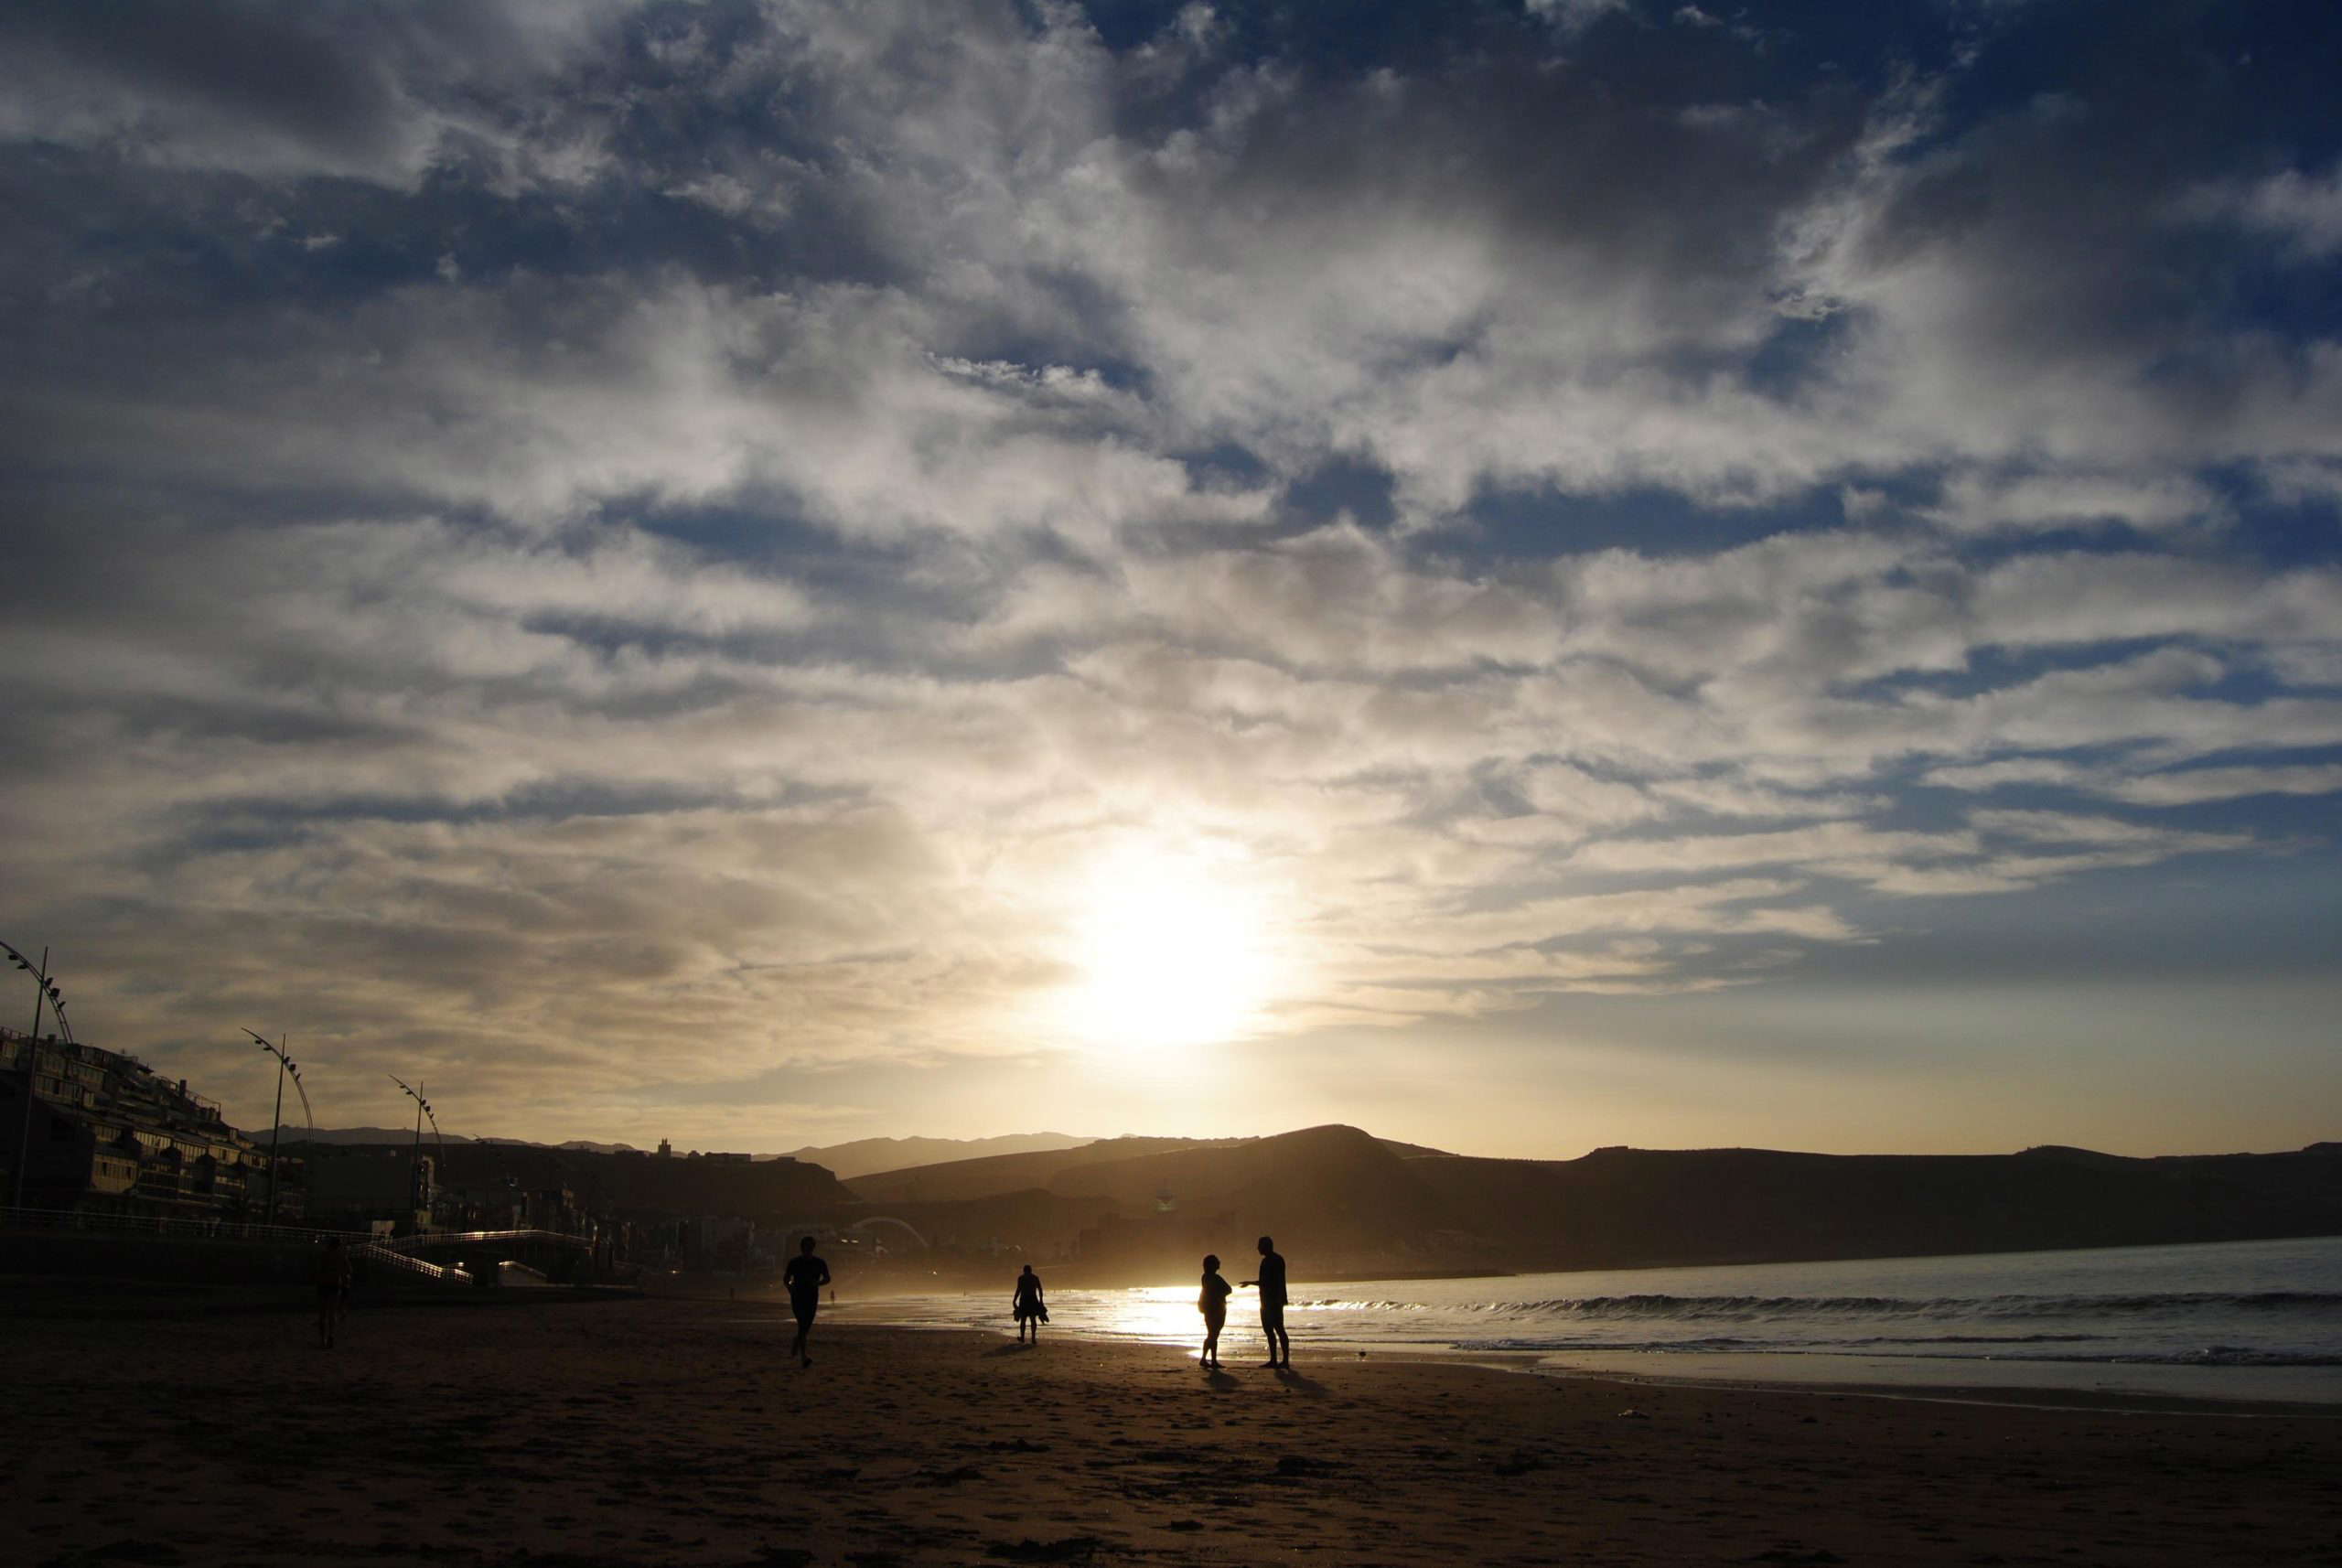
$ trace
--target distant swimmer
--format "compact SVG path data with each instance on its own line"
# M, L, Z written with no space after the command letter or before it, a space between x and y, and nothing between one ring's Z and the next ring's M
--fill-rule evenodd
M808 1369L812 1363L806 1345L821 1302L821 1291L832 1282L828 1264L814 1252L815 1239L809 1235L800 1239L800 1254L786 1263L781 1279L790 1293L792 1311L798 1325L790 1353L801 1358L801 1366Z
M1032 1343L1037 1345L1038 1326L1048 1319L1041 1280L1027 1262L1015 1281L1011 1310L1017 1324L1020 1343L1026 1342L1028 1335Z
M1290 1345L1283 1316L1287 1301L1285 1260L1274 1250L1272 1237L1264 1235L1258 1239L1257 1247L1261 1256L1258 1277L1241 1282L1245 1286L1257 1286L1260 1294L1261 1322L1269 1350L1270 1359L1262 1365L1271 1368L1290 1367Z
M1218 1344L1226 1319L1227 1299L1233 1289L1219 1273L1220 1260L1215 1255L1208 1255L1203 1259L1198 1307L1203 1316L1206 1333L1199 1361L1208 1368L1216 1369L1219 1366Z

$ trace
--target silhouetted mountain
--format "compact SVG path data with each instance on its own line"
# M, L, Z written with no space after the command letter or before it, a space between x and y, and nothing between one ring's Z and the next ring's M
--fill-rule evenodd
M977 1250L1006 1245L1041 1258L1074 1257L1110 1273L1143 1274L1167 1260L1217 1249L1238 1260L1252 1255L1251 1238L1281 1226L1313 1236L1316 1267L1364 1268L1393 1255L1386 1226L1424 1227L1437 1219L1425 1189L1404 1174L1413 1145L1386 1144L1353 1128L1330 1126L1264 1138L1219 1139L1119 1138L1063 1151L955 1162L860 1177L848 1185L876 1210L912 1224L937 1243Z
M360 1127L342 1129L312 1129L287 1124L282 1128L281 1138L286 1144L298 1141L321 1144L412 1144L416 1135L412 1128ZM243 1130L243 1135L265 1146L271 1136L271 1129L263 1128L256 1131ZM475 1141L457 1133L443 1134L445 1143L453 1145ZM426 1127L422 1139L427 1146L435 1136Z
M998 1242L1126 1277L1176 1276L1205 1251L1219 1251L1240 1273L1257 1234L1275 1234L1300 1277L1333 1273L1513 1271L1854 1258L2342 1234L2342 1160L2326 1152L2135 1159L2057 1146L1989 1157L1828 1155L1756 1150L1653 1151L1611 1148L1563 1163L1406 1155L1355 1128L1329 1125L1267 1138L1221 1141L1115 1140L1061 1154L958 1163L858 1180L853 1190L936 1239L978 1247Z
M876 1172L894 1172L919 1166L990 1157L1071 1149L1091 1144L1095 1140L1046 1132L964 1140L917 1137L865 1139L827 1146L808 1146L792 1151L786 1156L823 1165L843 1180Z
M2009 1155L1830 1155L1756 1150L1649 1151L1613 1148L1569 1163L1429 1158L1410 1165L1479 1251L1508 1259L1514 1267L1570 1268L1767 1262L2206 1241L2342 1232L2342 1163L2306 1153L2129 1158L2061 1147Z
M2321 1143L2296 1153L2133 1158L2051 1144L2005 1155L1832 1155L1746 1149L1660 1151L1606 1147L1573 1161L1502 1160L1439 1154L1335 1125L1250 1139L1122 1138L872 1172L842 1185L827 1168L790 1159L699 1160L449 1138L442 1158L442 1185L478 1191L568 1187L591 1208L644 1214L739 1215L774 1223L897 1219L940 1247L983 1256L1005 1249L1040 1259L1075 1259L1101 1277L1183 1278L1204 1251L1219 1251L1240 1278L1257 1234L1275 1234L1300 1278L1330 1273L1514 1271L1857 1258L2342 1234L2342 1143ZM308 1157L328 1161L359 1139L358 1130L322 1135ZM392 1128L366 1141L387 1151L408 1151L414 1134ZM897 1150L947 1141L894 1140Z
M1058 1177L1077 1168L1114 1164L1143 1156L1184 1151L1231 1149L1268 1140L1253 1138L1203 1139L1124 1136L1020 1155L1007 1154L869 1172L856 1176L839 1172L858 1195L874 1201L963 1201L1041 1187L1070 1191ZM1386 1149L1402 1157L1448 1157L1441 1151L1390 1140L1373 1140Z
M857 1195L874 1201L964 1201L1049 1186L1056 1176L1069 1168L1169 1150L1229 1146L1245 1140L1123 1137L1093 1141L1076 1146L944 1161L844 1177Z
M566 1191L584 1211L650 1219L680 1217L739 1217L767 1226L825 1220L854 1210L853 1196L823 1167L793 1160L727 1161L630 1154L604 1154L517 1143L449 1140L442 1150L425 1139L424 1153L435 1159L439 1187L474 1202L501 1204L552 1191ZM412 1134L374 1145L346 1144L287 1146L287 1154L304 1157L314 1186L337 1185L320 1178L318 1167L338 1161L383 1160L396 1179L408 1169Z
M1437 1193L1414 1172L1423 1161L1406 1159L1359 1128L1330 1125L1214 1148L1176 1150L1069 1169L1051 1187L1066 1197L1099 1197L1114 1203L1117 1219L1082 1236L1084 1255L1134 1262L1160 1252L1176 1239L1176 1256L1219 1250L1241 1276L1258 1234L1273 1234L1305 1251L1316 1269L1349 1272L1391 1266L1419 1266L1441 1241L1447 1217Z

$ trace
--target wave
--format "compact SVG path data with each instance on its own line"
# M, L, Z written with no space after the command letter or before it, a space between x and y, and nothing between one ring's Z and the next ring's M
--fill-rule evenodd
M1929 1340L1916 1339L1785 1343L1724 1336L1663 1341L1628 1341L1531 1336L1456 1341L1448 1348L1461 1352L1638 1352L1661 1356L1710 1353L1755 1353L1787 1356L1894 1356L1918 1359L2241 1368L2342 1368L2342 1356L2324 1349L2213 1346L2175 1350L2132 1348L2090 1351L2070 1348L2080 1341L2106 1342L2102 1336L2044 1336L1987 1340L1956 1336Z
M1435 1305L1415 1302L1339 1299L1295 1302L1295 1306L1348 1312L1457 1314L1478 1319L1554 1318L1568 1320L1776 1321L1875 1318L2009 1319L2249 1313L2259 1315L2332 1315L2342 1311L2342 1294L2279 1291L2247 1293L2157 1293L2135 1294L2004 1294L1960 1297L1829 1296L1630 1294Z

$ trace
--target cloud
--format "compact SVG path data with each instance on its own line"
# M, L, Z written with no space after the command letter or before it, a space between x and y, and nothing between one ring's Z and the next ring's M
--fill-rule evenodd
M2193 767L2134 776L2117 765L2091 768L2051 758L2027 758L2000 762L1931 768L1924 777L1927 783L1960 789L1983 791L2013 785L2054 785L2139 806L2177 807L2275 795L2316 796L2342 790L2342 764L2233 767Z
M1960 475L1947 485L1943 502L1929 513L1947 527L1968 532L2079 528L2117 522L2148 532L2221 521L2229 515L2228 504L2208 488L2186 478L2141 478L2134 476L2092 476L2067 474L2049 477L2029 476L1988 479L1977 475Z
M553 11L498 3L426 5L389 12L280 4L152 7L125 27L121 16L79 4L37 2L13 7L4 31L15 66L0 81L0 134L90 147L170 167L221 168L269 177L343 176L411 187L437 160L485 152L513 160L526 139L524 121L499 103L528 101L554 73L576 68L609 42L621 6L597 0Z
M2109 787L2105 792L2133 804L2153 806L2188 805L2261 795L2317 796L2342 790L2342 765L2253 768L2213 768L2181 770L2125 781Z
M0 74L0 177L23 220L0 271L0 496L34 571L0 583L19 754L0 803L22 915L72 930L124 1035L199 1055L215 1016L254 1016L301 973L308 1026L370 1069L402 1052L543 1110L865 1064L1025 1059L1065 1047L1048 1009L1078 969L1089 868L1140 842L1208 856L1278 916L1266 1033L1493 1017L1573 994L1660 996L1776 982L1953 895L2012 901L2104 872L2252 865L2302 842L2270 803L2330 793L2342 737L2337 348L2325 317L2247 285L2321 264L2331 166L2253 130L2254 83L2218 74L2149 141L2140 83L2199 43L2157 34L2057 91L2012 94L2006 61L2042 42L2028 14L1978 16L1958 50L1592 4L1444 25L1400 48L1192 10L1138 40L1070 8L904 4L855 5L176 9L142 33L62 5L12 12ZM809 1116L851 1116L845 1088L788 1097Z
M2297 262L2315 262L2342 252L2342 166L2319 176L2294 169L2282 170L2256 181L2212 185L2187 194L2179 208L2188 217L2218 217L2275 235L2283 242L2287 257Z

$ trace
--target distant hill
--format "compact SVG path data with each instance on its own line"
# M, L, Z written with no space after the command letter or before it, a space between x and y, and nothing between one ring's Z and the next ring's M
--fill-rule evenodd
M295 1141L324 1144L410 1144L415 1140L414 1128L360 1127L342 1129L314 1129L287 1123L282 1129L281 1139L288 1144ZM243 1130L243 1135L265 1145L271 1137L271 1129ZM438 1136L447 1144L467 1144L476 1141L459 1134L447 1133ZM427 1126L423 1134L424 1143L430 1144L435 1136ZM481 1140L499 1142L518 1142L511 1140Z
M1529 1269L1751 1262L2154 1244L2342 1233L2342 1161L2308 1153L2131 1158L2061 1146L2004 1155L1833 1155L1748 1149L1654 1151L1606 1148L1571 1162L1428 1159L1410 1165L1452 1226L1471 1235L1474 1249Z
M1262 1138L1185 1139L1131 1137L1099 1141L1078 1149L954 1162L862 1176L848 1184L856 1196L946 1245L983 1248L1006 1243L1037 1257L1077 1258L1104 1273L1145 1277L1167 1263L1186 1267L1215 1249L1241 1262L1256 1235L1285 1230L1308 1237L1313 1267L1355 1271L1398 1264L1417 1266L1442 1219L1435 1197L1408 1173L1415 1163L1453 1157L1414 1145L1380 1141L1355 1128L1331 1126Z
M947 1244L1015 1244L1040 1256L1073 1258L1102 1276L1181 1278L1204 1251L1218 1251L1241 1272L1255 1235L1274 1234L1300 1278L1330 1273L1498 1272L1748 1262L2094 1247L2342 1233L2342 1160L2326 1144L2293 1154L2130 1158L2061 1147L2014 1155L1946 1156L1827 1155L1747 1149L1660 1151L1607 1148L1572 1161L1505 1160L1403 1152L1356 1128L1334 1125L1247 1141L1114 1140L1060 1154L962 1162L865 1177L849 1185L856 1195Z
M1047 1132L966 1140L918 1137L865 1139L827 1146L807 1146L788 1152L788 1157L822 1165L846 1181L865 1174L994 1156L1005 1156L1072 1149L1090 1144L1096 1140Z
M1246 1140L1124 1137L1051 1149L998 1154L854 1174L837 1171L857 1195L871 1201L965 1201L1050 1187L1057 1176L1074 1167L1125 1159L1141 1155L1187 1149L1228 1147Z
M1605 1148L1567 1162L1451 1155L1332 1124L1261 1138L1125 1138L1084 1142L1046 1133L1000 1140L876 1140L800 1152L806 1158L727 1163L448 1137L443 1178L449 1184L564 1185L628 1213L745 1214L773 1222L899 1219L937 1248L936 1260L992 1258L1003 1251L1080 1267L1093 1278L1184 1279L1205 1251L1219 1251L1241 1278L1254 1236L1274 1234L1299 1278L1427 1272L1506 1272L1800 1261L2342 1235L2342 1143L2318 1143L2298 1152L2133 1158L2052 1144L1999 1155L1832 1155L1754 1149L1659 1150ZM1059 1144L833 1177L831 1158L1014 1145L1021 1140ZM396 1164L414 1139L411 1128L319 1133L327 1148L371 1143Z
M1423 1160L1411 1166L1451 1216L1525 1266L1565 1268L1767 1262L2193 1242L2342 1233L2342 1161L2311 1153L2131 1158L2060 1146L2006 1155L1833 1155L1745 1149L1671 1151L1602 1149L1575 1161Z
M757 1153L756 1160L790 1158L824 1167L842 1178L870 1171L985 1156L1077 1148L1094 1140L1047 1132L966 1140L918 1137L865 1139L830 1146L808 1146L779 1155ZM333 1145L389 1145L414 1141L414 1129L370 1127L312 1130L289 1124L283 1129L283 1140ZM477 1144L607 1155L638 1153L634 1144L575 1139L552 1145L517 1138L470 1137L446 1133L443 1141L447 1144ZM268 1129L244 1134L264 1144L270 1134ZM429 1143L434 1135L426 1128L424 1140Z
M1127 1136L1021 1154L1007 1153L856 1174L837 1170L858 1195L870 1200L966 1201L1046 1187L1069 1190L1058 1178L1073 1169L1182 1151L1230 1149L1264 1141L1257 1138L1186 1138ZM1374 1140L1400 1158L1452 1157L1438 1150L1389 1140Z
M329 1145L389 1145L413 1143L416 1135L413 1127L400 1128L361 1127L316 1130L287 1123L281 1133L286 1143L296 1141ZM527 1148L555 1148L575 1152L610 1154L633 1152L633 1146L623 1143L608 1144L579 1139L551 1145L521 1139L488 1136L476 1138L456 1133L435 1134L426 1126L422 1140L427 1144L436 1139L449 1145L477 1144ZM264 1144L269 1136L269 1129L244 1132L245 1136Z
M588 1211L653 1222L679 1218L735 1215L775 1227L846 1214L854 1208L853 1197L825 1168L791 1160L732 1162L569 1149L512 1141L450 1140L442 1151L426 1140L425 1149L435 1160L440 1188L476 1200L509 1201L510 1196L565 1188ZM343 1174L371 1166L389 1173L388 1190L395 1190L408 1167L412 1132L406 1135L369 1145L347 1143L305 1146L288 1144L286 1152L302 1155L315 1187L350 1189L364 1182Z

